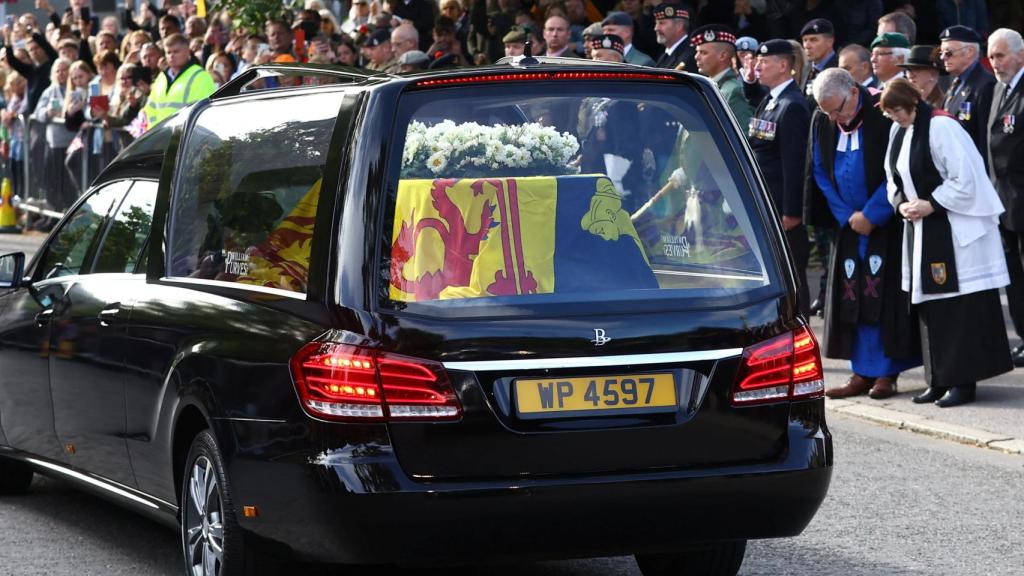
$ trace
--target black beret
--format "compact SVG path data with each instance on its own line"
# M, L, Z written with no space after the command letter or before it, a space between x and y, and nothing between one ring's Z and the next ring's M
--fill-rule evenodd
M694 46L699 46L703 44L717 42L722 43L735 44L736 40L735 34L726 26L717 24L710 24L701 27L693 31L690 37L690 43Z
M971 43L981 43L980 35L973 29L962 25L955 25L947 28L940 33L940 40L945 41L950 40Z
M669 19L689 19L690 15L687 7L681 4L667 3L657 5L653 10L653 14L656 20Z
M390 31L386 29L376 29L363 40L363 46L370 47L375 47L390 41Z
M624 54L625 46L624 40L618 35L606 34L602 34L593 37L590 41L591 50L606 49L613 50L621 54Z
M762 43L755 54L760 55L768 56L772 55L794 55L793 45L788 40L780 39L773 39Z
M821 34L834 36L835 33L833 24L829 20L822 18L815 18L806 23L801 30L800 37L811 34Z

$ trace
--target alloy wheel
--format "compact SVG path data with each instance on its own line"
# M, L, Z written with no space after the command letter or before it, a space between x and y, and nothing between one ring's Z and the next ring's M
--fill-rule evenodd
M195 576L220 576L224 558L224 521L223 506L219 486L213 464L206 456L199 456L193 463L189 476L184 515L182 520L184 535L185 555L188 562L189 573Z

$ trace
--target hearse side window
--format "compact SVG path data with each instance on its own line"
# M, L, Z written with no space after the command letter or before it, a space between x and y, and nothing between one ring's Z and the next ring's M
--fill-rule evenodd
M157 183L152 181L136 181L119 207L106 231L93 269L93 273L129 273L134 271L141 256L141 252L150 231L157 190Z
M47 246L45 253L39 262L40 279L87 273L98 234L111 211L120 203L131 182L126 180L113 183L92 192L86 200L76 208L73 214L65 220L63 225Z
M381 293L383 304L427 313L487 307L499 315L520 305L669 299L728 298L771 286L774 271L765 266L766 233L749 186L712 110L696 90L677 84L564 82L417 91L403 96L396 122L395 149L389 164L389 194L384 231L381 277L389 279Z
M217 104L202 112L185 144L172 204L168 244L169 275L267 287L297 292L306 292L310 250L325 161L343 94L335 92Z

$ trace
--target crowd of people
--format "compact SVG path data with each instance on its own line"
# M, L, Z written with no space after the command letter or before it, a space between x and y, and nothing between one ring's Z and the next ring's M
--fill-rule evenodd
M339 65L397 74L489 63L526 54L611 61L698 73L713 79L743 127L781 219L797 269L801 312L826 316L825 353L851 360L852 377L826 393L835 399L861 394L884 399L896 394L899 373L924 363L929 389L913 399L949 407L974 400L976 382L1024 364L1024 347L1008 348L997 291L1005 285L1017 334L1024 334L1024 202L1015 200L1017 184L1024 186L1024 164L1013 161L1024 131L1015 131L1016 111L1024 111L1024 42L1020 34L1024 11L1018 2L973 0L900 1L750 0L677 2L653 0L306 0L302 9L270 15L261 29L245 29L229 10L200 2L126 3L118 14L98 18L85 0L73 0L59 11L49 0L36 0L37 12L8 18L0 30L4 97L0 136L18 192L35 183L48 208L63 212L82 192L83 169L94 176L123 146L165 118L257 64L303 62ZM816 288L808 285L805 273L813 253L829 271ZM32 163L39 182L20 182L26 160Z

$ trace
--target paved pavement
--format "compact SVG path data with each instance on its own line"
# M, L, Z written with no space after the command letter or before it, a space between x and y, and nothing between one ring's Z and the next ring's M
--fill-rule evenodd
M923 369L918 368L901 374L898 386L899 394L887 400L873 400L865 395L843 400L826 400L827 409L880 424L1015 454L1024 454L1024 368L979 383L976 401L972 404L946 409L939 408L931 404L913 404L910 397L926 388ZM823 358L827 387L842 385L850 377L849 361ZM1020 342L1009 321L1005 297L1003 296L1004 316L1011 345ZM819 341L823 333L823 319L812 317L811 325ZM820 271L809 271L810 286L816 286Z

